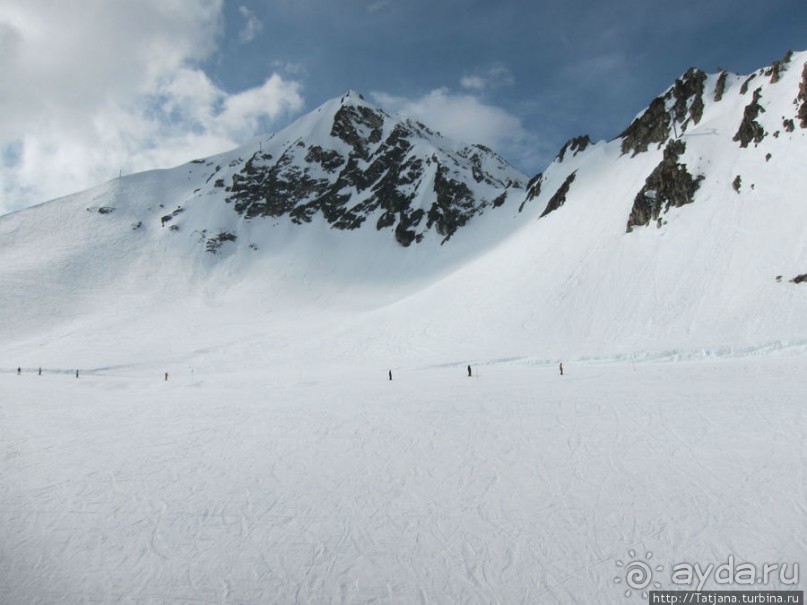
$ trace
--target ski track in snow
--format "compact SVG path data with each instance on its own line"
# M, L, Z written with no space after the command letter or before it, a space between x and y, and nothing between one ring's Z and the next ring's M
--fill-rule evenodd
M730 554L744 561L807 563L807 494L803 357L672 363L570 364L562 379L555 368L509 363L485 365L480 376L468 379L461 365L399 371L391 383L383 372L317 372L306 378L237 373L178 375L163 383L158 369L73 376L0 373L3 396L0 406L0 589L7 603L577 603L629 603L614 580L628 551L649 552L668 570L678 561L723 563Z
M625 598L624 563L632 552L665 568L657 580L669 589L675 563L723 564L729 556L752 563L807 564L807 425L804 399L807 358L807 287L789 282L807 269L803 161L807 130L781 131L801 82L804 54L798 54L777 84L764 77L760 123L771 136L745 150L731 139L752 96L739 91L744 77L731 76L722 102L708 101L718 76L709 76L703 119L674 135L687 145L681 161L703 179L691 204L662 213L662 223L625 232L632 205L664 153L659 146L631 158L616 138L554 162L544 171L542 193L522 207L520 188L511 188L502 208L477 215L445 244L433 230L418 244L403 249L388 230L374 229L382 210L366 216L367 229L337 231L319 213L305 226L283 217L245 219L226 202L228 184L256 152L255 144L171 170L132 175L0 219L0 603L626 603L644 601L638 593ZM289 126L270 147L285 150L302 140L330 149L335 102ZM578 174L563 206L538 220L550 198L572 173ZM234 235L215 255L205 251L214 233Z

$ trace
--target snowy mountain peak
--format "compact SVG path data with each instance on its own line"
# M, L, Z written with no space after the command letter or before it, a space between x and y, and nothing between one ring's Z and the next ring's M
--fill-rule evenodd
M316 350L323 338L331 344L330 355L365 353L376 364L390 352L411 351L413 361L427 350L443 360L631 354L636 352L774 346L807 341L807 207L803 202L807 143L807 54L797 54L748 76L688 70L613 141L592 142L584 136L571 139L544 172L529 181L487 148L455 142L426 126L384 111L351 92L329 101L281 131L238 149L168 170L131 175L72 196L0 218L0 297L12 312L0 330L0 341L31 351L55 338L107 329L111 343L122 333L154 334L149 356L165 347L163 334L193 334L193 351L208 351L206 329L213 324L230 347L281 340L314 343L299 350ZM385 354L366 344L388 342Z
M227 201L246 219L289 217L294 224L308 223L320 216L334 228L352 230L370 223L377 230L390 229L400 244L407 246L434 231L445 242L460 227L487 208L503 205L510 189L518 190L525 178L490 150L481 146L468 146L449 140L419 123L395 117L369 104L357 93L351 91L337 100L330 101L274 136L269 142L223 179Z
M632 122L630 126L619 135L622 142L622 153L632 152L633 155L647 151L650 144L666 142L676 129L685 130L690 124L697 125L702 118L704 107L704 88L707 76L702 70L692 68L682 76L662 95L653 100L646 110Z
M592 144L586 136L570 140L525 195L516 173L484 147L458 144L355 99L335 99L267 140L175 169L132 175L76 195L0 218L0 527L4 527L0 569L6 603L77 602L435 602L634 603L630 568L658 562L655 586L671 586L669 559L704 561L706 589L726 587L719 570L743 561L787 561L764 587L797 595L798 566L807 563L805 528L807 320L806 124L795 126L807 102L807 70L795 65L756 77L744 93L744 78L693 72L661 98L662 111L639 119L626 139ZM507 211L522 197L524 213Z
M647 106L617 138L610 142L593 145L584 137L569 140L550 167L529 182L525 204L535 205L543 218L564 207L568 209L583 204L592 197L591 182L599 182L596 197L602 202L620 191L613 204L623 212L627 233L652 223L661 228L675 214L674 210L695 204L735 201L737 197L771 195L781 186L802 178L798 158L804 158L807 145L807 52L788 52L782 60L744 76L721 71L713 75L692 67ZM624 172L621 184L602 174L604 169L609 175Z
M351 104L366 104L364 96L356 91L352 90L349 90L341 97L340 102L342 105Z

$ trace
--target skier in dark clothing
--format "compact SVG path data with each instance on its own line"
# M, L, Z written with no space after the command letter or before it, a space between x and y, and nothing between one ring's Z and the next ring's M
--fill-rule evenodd
M75 372L75 376L78 380L79 376L79 370L76 370Z
M42 370L41 366L38 370L38 375L41 376L42 374Z
M17 370L17 375L21 375L21 367L18 367Z
M563 364L564 363L560 362L559 367L560 375L563 376L564 374L563 368Z
M391 382L393 378L392 377L392 372L393 371L389 370L389 379Z
M470 365L468 365L467 368L468 377L472 377L472 369Z

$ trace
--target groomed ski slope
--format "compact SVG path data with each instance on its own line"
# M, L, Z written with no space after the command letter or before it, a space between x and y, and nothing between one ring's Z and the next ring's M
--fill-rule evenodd
M597 144L546 169L542 195L521 205L515 194L500 207L475 217L446 243L432 231L418 244L404 249L369 216L366 228L339 233L318 216L304 226L274 216L245 220L232 209L202 163L116 179L92 190L0 218L0 603L626 603L643 601L639 590L626 597L626 562L651 556L659 585L672 589L670 571L676 563L721 565L732 555L737 561L807 566L807 407L807 285L789 282L807 271L807 206L803 202L807 129L783 130L781 116L791 114L801 71L792 69L763 92L765 131L782 131L745 150L731 141L748 98L738 77L729 78L722 113L708 103L702 121L679 135L688 148L680 160L703 179L692 203L663 214L663 223L624 232L635 196L662 157L662 149L622 156L620 140ZM578 175L562 207L538 220L550 197L575 169ZM213 158L225 172L256 152L254 145ZM223 230L238 236L211 255L204 243ZM167 228L159 219L181 207Z
M0 438L4 463L0 467L0 590L6 603L645 603L636 590L626 598L622 563L653 553L654 581L673 589L670 569L679 562L720 565L732 554L738 562L807 564L807 461L803 355L740 359L666 363L567 363L562 378L554 364L495 363L473 367L477 376L468 378L463 364L398 369L390 383L385 372L331 367L299 368L299 372L229 366L216 373L184 368L163 379L163 367L153 364L86 371L78 380L70 373L1 373Z

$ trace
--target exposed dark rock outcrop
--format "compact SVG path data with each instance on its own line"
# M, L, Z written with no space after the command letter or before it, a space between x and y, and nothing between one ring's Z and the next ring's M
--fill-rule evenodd
M332 136L339 138L353 147L357 156L368 160L368 143L378 143L381 139L384 119L381 113L364 106L357 106L343 105L335 115L331 132Z
M750 142L753 141L758 144L763 140L766 134L763 127L755 119L766 110L758 103L761 97L761 88L757 88L754 92L753 98L751 103L745 107L743 119L737 132L732 140L739 142L742 148L747 148Z
M235 234L227 231L221 231L215 236L206 240L206 244L205 247L206 251L211 253L216 254L225 242L235 242L237 238Z
M426 230L432 229L446 240L473 217L487 208L501 206L507 198L507 189L512 186L522 187L518 179L503 177L513 172L502 159L484 146L475 145L454 149L438 157L437 152L427 155L416 150L415 142L432 140L440 136L417 122L396 120L382 111L354 101L345 104L346 96L334 114L330 135L336 140L332 149L321 145L307 145L304 140L289 141L276 155L260 152L254 154L232 178L227 201L245 218L289 216L294 223L308 223L319 213L334 229L350 230L358 228L372 215L377 230L394 228L395 239L404 247L421 240ZM496 194L483 199L468 187L474 183L486 185Z
M520 205L518 209L519 213L523 211L525 204L540 195L544 176L543 173L539 173L528 182L527 187L527 194L524 200Z
M342 166L345 161L338 152L331 150L325 150L318 146L311 146L304 160L309 163L317 163L327 172L332 173Z
M797 284L807 282L807 274L802 274L797 276L790 280L792 283L796 283Z
M740 95L745 95L747 92L749 88L750 84L757 75L755 72L754 74L752 74L745 80L741 86L740 91Z
M439 166L434 181L434 191L437 197L428 212L427 228L435 226L438 233L444 236L443 242L447 241L456 231L460 227L464 226L476 212L472 191L464 184L449 177L447 166Z
M714 100L716 102L720 102L725 92L726 82L727 82L728 72L722 71L719 76L715 87Z
M561 186L550 199L545 209L539 218L543 218L552 212L556 210L565 204L566 198L570 188L576 177L576 171L569 175Z
M161 216L161 225L165 226L164 225L169 222L173 220L175 217L184 212L184 208L178 206L174 211L166 215Z
M685 164L679 163L679 159L686 149L684 142L679 140L674 140L669 143L664 151L664 156L661 162L647 178L643 187L636 196L627 224L627 232L631 232L635 227L648 225L652 221L656 221L660 227L661 222L660 215L667 212L671 207L679 207L693 202L695 193L699 187L702 176L694 177L689 173Z
M700 122L704 108L703 93L707 75L701 70L691 68L663 95L653 100L647 110L632 122L632 124L617 137L622 139L622 154L632 151L632 155L647 151L651 144L662 145L676 130L673 121L681 126L680 132L685 131L690 121L695 124Z
M737 175L733 181L732 184L732 188L733 188L735 192L739 193L741 188L742 182L741 176Z
M691 119L694 124L698 124L701 120L704 107L703 95L705 82L707 78L707 73L692 67L683 77L676 80L672 90L672 94L675 101L673 111L677 122L682 125L682 130L686 129L687 122Z
M422 217L423 211L419 210L415 216L407 216L402 213L399 222L395 229L395 238L402 246L407 247L415 241L419 241L422 239L422 235L418 236L415 231L416 230L409 228L417 225Z
M540 173L528 181L527 188L527 196L530 200L536 197L541 194L541 189L544 177L543 173Z
M671 121L664 97L658 97L652 101L643 114L634 120L630 126L618 136L622 139L622 154L632 151L632 155L647 151L649 145L656 143L661 144L669 138Z
M807 63L805 63L803 69L798 98L801 102L798 112L798 118L800 121L800 128L807 128Z
M773 84L777 83L780 79L782 74L786 69L787 64L792 60L793 51L789 50L782 60L776 61L765 71L765 75L770 78L770 82Z
M557 156L557 161L562 163L567 152L572 152L572 157L576 156L578 153L582 153L592 142L588 135L582 135L568 140L563 146Z

